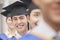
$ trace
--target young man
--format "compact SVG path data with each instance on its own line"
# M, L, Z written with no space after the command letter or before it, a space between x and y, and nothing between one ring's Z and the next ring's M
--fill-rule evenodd
M37 26L39 20L41 15L40 9L35 5L32 3L31 3L29 7L28 8L27 14L28 12L27 18L30 25L29 28L30 26L30 30L31 29Z
M18 34L19 34L17 38L23 37L22 36L28 31L28 24L26 16L27 15L26 12L26 8L24 7L20 7L22 6L18 7L12 6L16 8L14 10L13 8L12 15L12 21L14 25L16 30L17 30ZM22 5L22 4L21 3L21 5ZM19 5L18 4L18 6L19 6ZM17 34L16 33L16 35L17 35ZM20 34L20 37L19 36Z
M59 34L60 30L60 0L32 0L40 9L41 7L42 15L43 16L39 23L37 27L31 30L31 32L27 34L22 38L19 40L60 40L60 35L59 37L60 33Z
M28 30L28 26L26 25L28 25L26 15L26 5L23 5L25 4L18 1L17 1L12 4L4 8L4 9L8 11L6 12L11 14L11 18L14 26L16 30L15 35L14 37L17 38L15 39L14 40L15 40L17 39L17 40L24 35ZM7 39L9 40L13 40L13 37L12 39L11 37L11 39Z
M15 37L12 36L15 36L15 31L16 31L13 25L12 26L11 15L12 14L8 13L8 11L5 11L1 13L2 15L6 17L6 20L8 27L7 31L1 34L0 33L0 38L3 40L7 40L7 39L11 40L13 37L13 40L15 40Z

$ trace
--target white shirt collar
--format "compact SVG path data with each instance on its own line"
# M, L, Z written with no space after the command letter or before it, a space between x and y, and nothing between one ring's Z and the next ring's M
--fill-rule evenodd
M40 19L40 20L37 27L36 27L31 31L33 31L44 34L48 37L53 37L57 34L56 33L46 22L42 19Z
M10 38L13 36L15 36L15 34L13 35L9 33L11 32L7 31L5 33L9 39Z
M14 36L18 39L22 37L17 31L15 32L16 36Z
M5 33L9 39L10 38L13 36L17 38L18 39L22 37L17 31L16 31L14 35L11 35L9 31L6 31Z

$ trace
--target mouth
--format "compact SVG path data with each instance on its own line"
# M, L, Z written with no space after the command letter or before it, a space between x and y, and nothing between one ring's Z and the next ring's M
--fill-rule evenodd
M60 5L54 5L53 4L52 9L55 13L55 14L60 15Z
M18 30L19 29L22 29L24 25L17 25Z

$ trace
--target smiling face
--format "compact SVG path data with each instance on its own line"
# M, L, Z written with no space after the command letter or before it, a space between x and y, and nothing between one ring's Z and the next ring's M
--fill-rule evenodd
M40 10L38 9L33 9L30 14L29 16L28 14L28 19L30 24L32 27L33 29L36 25L37 27L37 24L40 18Z
M11 17L7 17L6 19L6 23L7 23L9 28L13 29L14 27L12 22Z
M17 15L19 16L14 16L12 17L13 23L17 31L21 32L26 30L27 28L27 20L25 15Z
M40 4L38 6L40 7L43 13L44 18L46 18L51 21L55 23L60 24L60 0L31 0L36 4ZM36 3L36 1L37 1L37 2Z

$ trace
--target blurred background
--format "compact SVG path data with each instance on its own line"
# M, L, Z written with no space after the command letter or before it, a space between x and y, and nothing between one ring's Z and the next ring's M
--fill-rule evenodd
M0 34L1 33L5 32L7 29L8 28L6 22L4 21L6 21L4 16L0 14ZM15 2L16 1L20 1L18 0L0 0L0 13L1 13L3 7L5 7Z

